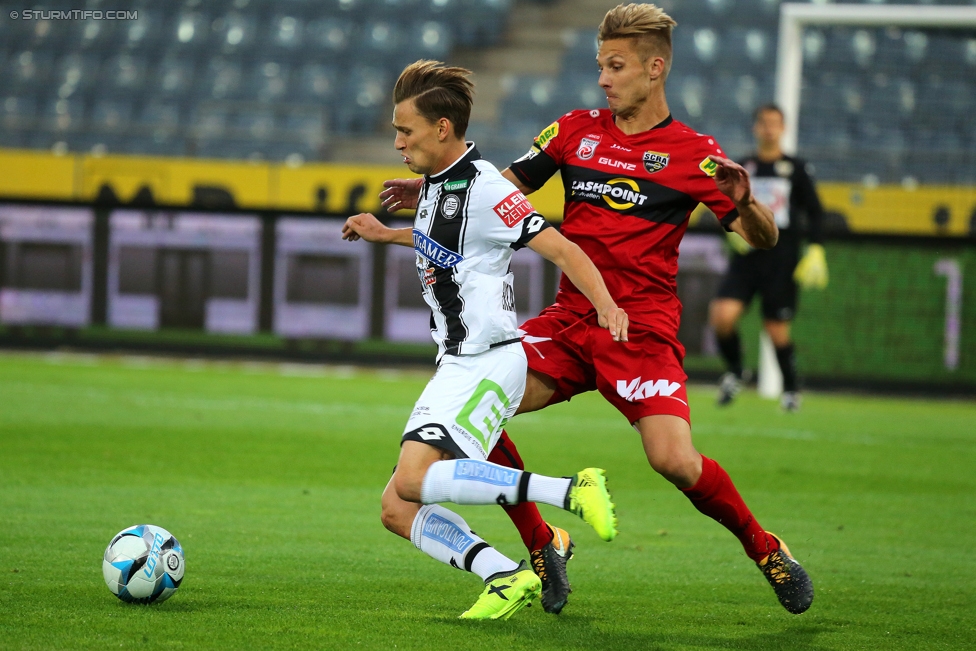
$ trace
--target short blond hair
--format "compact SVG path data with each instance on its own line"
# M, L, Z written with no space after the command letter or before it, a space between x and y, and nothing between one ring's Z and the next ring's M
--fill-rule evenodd
M661 56L665 61L665 78L670 71L672 58L672 29L677 26L676 21L654 4L621 4L608 11L599 27L598 36L598 43L615 39L634 39L642 63L653 56Z

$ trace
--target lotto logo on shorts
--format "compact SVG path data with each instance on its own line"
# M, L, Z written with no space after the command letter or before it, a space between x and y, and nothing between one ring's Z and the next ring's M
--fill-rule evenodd
M677 382L671 382L665 379L661 379L654 381L641 382L642 378L639 377L629 382L624 380L617 380L617 393L627 401L631 402L657 396L670 397L682 386Z
M504 199L493 208L496 213L509 228L513 227L517 224L524 218L534 212L532 205L520 191L515 191Z

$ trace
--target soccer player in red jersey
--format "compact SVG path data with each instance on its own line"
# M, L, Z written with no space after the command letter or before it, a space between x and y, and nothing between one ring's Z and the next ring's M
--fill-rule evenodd
M729 476L717 462L700 454L693 446L683 367L684 350L677 337L681 308L677 295L678 247L693 209L701 202L711 209L726 229L735 232L755 248L770 249L777 243L778 232L772 211L753 197L747 170L727 159L716 141L672 119L666 100L665 83L671 64L671 32L676 23L658 7L648 4L618 5L606 14L598 32L599 84L607 96L608 109L571 111L550 125L536 139L531 150L502 173L525 194L535 191L559 170L566 194L562 233L585 251L602 273L611 295L630 317L629 342L616 342L598 325L595 313L579 290L563 276L555 303L521 326L529 367L526 391L518 413L534 411L596 388L639 431L649 464L684 493L699 511L719 522L735 535L774 589L782 605L791 613L803 613L813 601L813 583L780 539L764 530L752 515ZM506 508L528 546L546 546L548 529L533 504ZM381 196L389 210L415 207L416 181L390 180ZM496 463L520 466L513 442L505 435L490 460Z

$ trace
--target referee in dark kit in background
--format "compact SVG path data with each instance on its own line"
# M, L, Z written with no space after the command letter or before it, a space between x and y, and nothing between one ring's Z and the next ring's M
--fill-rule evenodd
M710 306L710 323L716 334L719 349L728 370L721 378L718 405L730 405L741 388L743 380L742 349L738 328L739 319L757 292L761 295L763 324L773 344L783 377L782 409L795 412L800 406L794 346L791 337L791 324L796 314L798 287L823 289L827 285L828 275L822 239L823 212L808 165L803 160L783 154L780 143L784 130L784 115L776 104L766 104L756 110L753 129L758 151L741 162L750 175L754 197L772 208L780 233L778 244L770 250L755 250L734 233L729 233L732 252L729 267ZM800 260L801 238L806 229L809 241L805 254Z

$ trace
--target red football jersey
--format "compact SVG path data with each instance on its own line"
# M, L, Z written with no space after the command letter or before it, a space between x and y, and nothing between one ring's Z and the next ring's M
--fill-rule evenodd
M538 189L557 171L561 171L565 194L565 213L561 233L581 247L600 270L612 297L633 320L649 326L667 337L676 339L681 311L676 288L679 243L686 230L690 215L700 202L709 207L726 227L739 215L732 201L719 191L713 178L716 166L707 157L712 154L725 155L713 137L701 134L669 117L654 128L635 135L624 134L616 125L611 111L605 110L576 110L565 115L545 129L535 141L532 150L509 167L527 187ZM591 304L563 274L556 302L582 314L592 310Z

